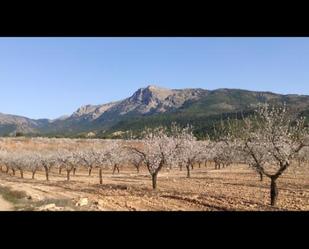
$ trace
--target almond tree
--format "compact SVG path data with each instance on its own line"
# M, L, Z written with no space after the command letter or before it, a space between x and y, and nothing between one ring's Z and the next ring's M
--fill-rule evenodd
M114 141L109 142L108 149L109 147L108 159L110 163L113 168L113 175L117 169L118 174L119 172L120 174L120 165L123 165L129 161L129 156L125 146L122 146L121 141L114 140Z
M32 172L32 179L34 179L37 171L40 167L41 166L38 162L38 155L36 153L30 152L28 152L23 155L23 161L21 163L24 165L25 169L31 172ZM20 151L19 153L21 153Z
M208 138L207 140L203 141L204 145L203 148L203 152L198 156L199 160L204 161L204 165L206 168L208 162L214 161L214 159L218 152L217 143L216 141L213 141Z
M10 168L9 169L9 164L7 159L8 155L8 152L6 150L2 149L0 151L0 158L1 170L3 170L3 168L1 167L5 166L6 168L6 169L5 173L9 173L8 172Z
M258 106L259 107L251 118L243 118L242 121L235 121L235 123L229 126L229 136L240 144L248 164L261 174L269 178L271 182L270 187L270 204L275 207L278 196L277 180L292 164L291 162L296 159L299 154L305 147L309 145L308 140L308 127L305 126L305 119L303 118L293 117L288 111L285 104L281 107L271 107L266 104Z
M7 160L8 164L11 169L13 173L13 175L15 175L15 171L18 170L20 171L20 177L22 178L24 177L23 172L24 172L25 164L23 158L24 160L24 152L18 152L20 153L14 152L9 152L7 155Z
M180 131L178 127L174 127L174 132L173 136L175 141L175 148L176 156L174 162L174 164L184 164L187 170L187 178L188 178L192 177L190 173L193 168L193 165L199 156L204 152L203 147L203 143L197 142L196 138L193 134L192 127L188 126Z
M37 163L44 169L45 173L46 181L49 181L49 173L51 170L51 168L58 164L59 160L59 159L56 153L54 152L46 151L43 153L37 153L36 160L37 158Z
M235 159L235 153L233 149L234 147L232 144L223 142L217 142L215 146L215 153L213 156L213 160L215 164L215 169L220 169L221 167L224 168L232 164L232 163Z
M92 147L91 149L81 150L77 151L75 154L77 160L79 165L80 165L88 169L88 175L91 176L92 170L94 166L95 162L95 156L94 158L95 153Z
M309 147L305 147L305 148L301 150L298 154L297 159L298 167L301 167L306 165L304 164L308 164L309 160Z
M138 174L140 172L140 168L143 164L143 158L138 155L139 154L132 152L134 153L128 153L129 158L128 159L128 160L136 169Z
M173 138L168 136L167 129L163 127L159 127L154 129L146 129L143 135L144 137L142 141L140 146L132 145L127 147L133 152L131 153L135 153L141 157L149 172L151 176L152 180L152 188L155 190L157 187L157 178L158 174L163 167L168 164L172 163L175 158L175 142Z
M58 164L60 168L61 167L65 168L67 172L67 181L71 180L70 179L70 174L72 171L76 166L77 159L74 154L73 152L66 150L58 150L56 154L55 155L56 164Z
M117 154L118 149L117 151L118 145L114 142L110 142L108 145L100 148L93 148L90 155L93 169L94 168L98 168L99 170L99 183L103 185L103 168L108 168L117 163L114 154L118 155Z

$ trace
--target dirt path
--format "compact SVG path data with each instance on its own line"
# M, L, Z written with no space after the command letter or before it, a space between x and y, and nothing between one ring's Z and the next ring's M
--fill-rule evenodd
M13 209L13 205L9 202L3 199L3 198L0 194L0 211L12 211Z

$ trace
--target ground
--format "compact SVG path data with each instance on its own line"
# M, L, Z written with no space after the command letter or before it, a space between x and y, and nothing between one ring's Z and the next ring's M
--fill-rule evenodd
M98 172L94 169L92 176L88 176L88 171L79 169L69 182L66 179L65 170L60 176L56 169L52 170L49 182L45 181L44 172L38 172L35 180L31 180L31 174L27 171L21 180L17 171L15 176L0 173L0 194L4 198L0 198L0 210L59 210L136 211L176 211L180 210L195 211L240 211L253 210L257 211L264 210L309 210L309 176L303 172L287 172L278 179L279 196L277 206L270 208L269 191L270 180L265 177L262 183L259 179L259 176L245 165L232 165L227 168L215 170L212 164L208 164L207 167L195 167L191 174L191 178L186 178L186 171L177 168L170 171L164 170L158 174L158 190L152 191L151 179L145 167L138 175L134 168L128 166L121 169L120 173L113 175L110 168L104 171L103 184L99 184ZM84 198L88 201L81 206L75 204Z
M13 209L13 205L8 201L2 198L4 197L0 196L0 211L12 211Z

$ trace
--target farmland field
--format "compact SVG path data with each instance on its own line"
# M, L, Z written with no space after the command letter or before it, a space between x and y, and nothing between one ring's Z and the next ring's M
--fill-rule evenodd
M5 173L3 168L0 174L0 209L6 210L55 210L123 211L175 211L179 210L190 211L210 211L283 210L309 210L309 176L307 171L286 171L278 181L278 187L280 191L277 204L274 208L269 205L269 179L265 177L263 181L260 181L258 174L244 164L233 164L225 168L215 169L213 161L201 165L195 164L190 178L186 178L186 170L177 168L168 169L163 167L158 176L158 187L154 191L151 186L151 178L146 167L141 167L139 174L132 165L121 165L120 172L112 173L112 168L103 168L103 184L99 184L98 177L98 169L94 169L90 177L86 168L80 167L68 182L64 170L60 175L57 168L50 168L49 181L45 181L45 171L39 169L34 180L31 177L31 172L25 171L22 179L17 171L14 176L11 171ZM10 147L16 150L25 147L35 150L46 148L51 149L56 146L81 146L86 147L94 144L92 140L78 140L74 141L56 139L52 140L20 139L3 139L1 147ZM84 204L79 205L83 200Z

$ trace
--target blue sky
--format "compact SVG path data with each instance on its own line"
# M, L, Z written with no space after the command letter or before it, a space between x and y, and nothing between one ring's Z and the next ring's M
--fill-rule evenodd
M279 93L286 93L309 94L309 38L0 38L0 112L25 116L32 118L56 118L65 114L70 114L83 104L100 104L121 99L130 96L136 89L152 84L169 88L181 88L198 87L207 89L226 88L238 88L252 90L271 91Z

